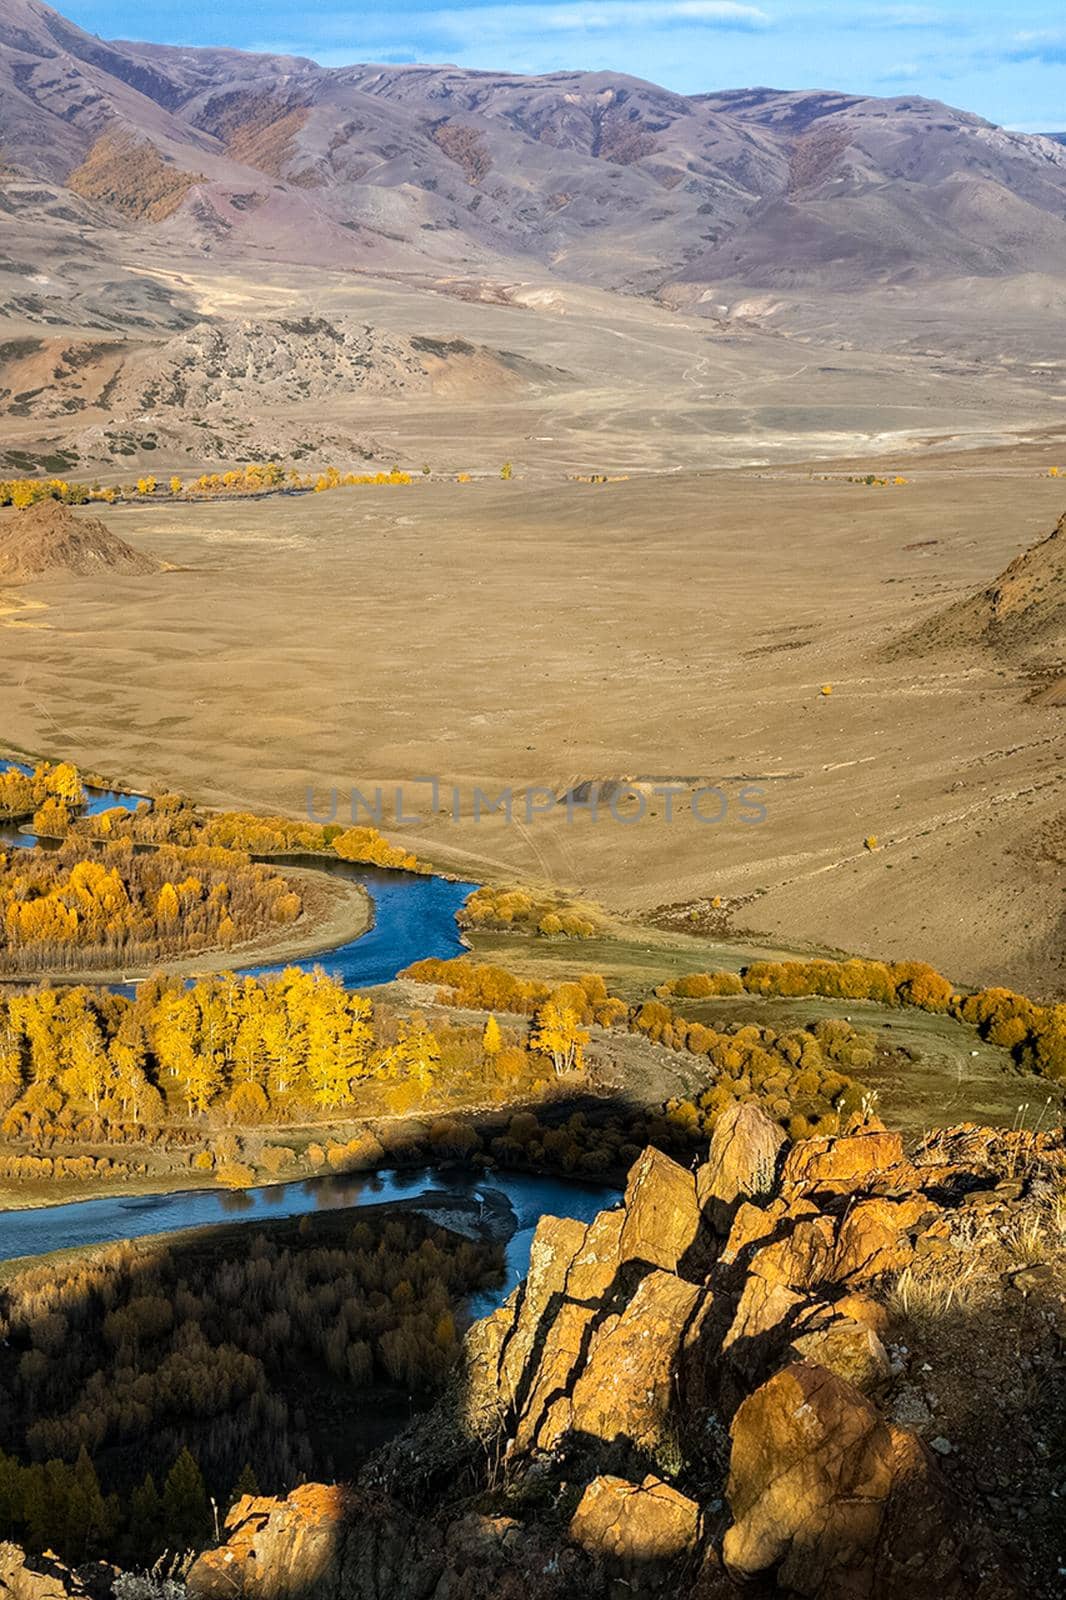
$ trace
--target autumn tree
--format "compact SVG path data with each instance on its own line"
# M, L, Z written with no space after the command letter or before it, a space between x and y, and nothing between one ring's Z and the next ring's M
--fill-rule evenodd
M550 1056L556 1073L560 1075L573 1071L580 1071L583 1066L583 1048L589 1041L589 1032L582 1027L579 1015L572 1007L549 999L535 1015L530 1041L531 1050Z

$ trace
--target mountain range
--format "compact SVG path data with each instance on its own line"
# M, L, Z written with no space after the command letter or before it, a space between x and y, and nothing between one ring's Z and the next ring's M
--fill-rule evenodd
M0 7L0 151L9 170L65 189L72 220L104 214L129 226L178 228L205 251L269 250L293 259L373 269L422 263L457 269L529 261L567 278L645 294L673 285L736 281L769 288L828 281L840 286L921 276L1058 271L1066 254L1066 150L1052 138L1008 132L977 117L915 96L883 100L840 93L787 93L761 88L684 96L620 74L571 72L532 77L442 67L357 65L328 70L307 59L99 40L36 0L4 0Z
M277 338L283 364L313 368L312 393L328 388L335 343L346 350L337 375L370 392L470 391L481 372L510 392L574 379L552 333L481 345L484 320L442 322L409 299L400 310L368 302L370 284L571 319L630 317L633 298L693 325L917 356L927 364L965 356L964 378L998 364L1046 398L1063 364L1055 339L1066 294L1066 150L1060 137L1019 134L927 99L751 88L684 96L622 74L572 71L533 77L439 66L356 65L328 70L305 58L97 39L37 0L0 0L0 408L32 455L38 418L89 420L97 433L69 446L78 460L137 454L142 438L100 434L109 399L148 395L165 421L181 409L154 369L172 362L162 343L178 336L181 363L236 341L259 355ZM316 326L343 312L340 333L291 358L292 334L273 325L299 301ZM478 361L424 363L404 341L443 333L477 345ZM575 376L603 393L618 386L616 327ZM730 394L704 360L692 368L707 399ZM231 360L211 367L220 384L241 383ZM233 435L214 431L206 454L236 446ZM58 461L66 447L59 429L47 448ZM374 454L361 418L359 451ZM312 445L294 424L292 447Z

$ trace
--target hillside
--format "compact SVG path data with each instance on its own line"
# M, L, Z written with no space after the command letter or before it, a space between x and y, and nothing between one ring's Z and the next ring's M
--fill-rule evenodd
M299 461L391 463L401 452L449 471L511 459L524 439L556 469L587 471L608 440L618 449L604 465L628 472L653 431L655 464L751 462L786 447L789 458L853 451L859 440L1054 424L1066 359L1066 147L1052 138L1011 133L969 113L926 100L745 88L684 96L621 73L564 71L534 76L430 66L357 65L328 69L304 58L98 40L37 0L0 0L0 213L18 223L0 257L0 438L10 471L189 470L281 452ZM451 407L477 402L482 413L452 427Z
M55 575L98 576L108 573L119 575L144 575L160 571L160 564L145 553L136 550L95 517L75 514L69 507L52 500L43 500L24 510L0 512L0 580L22 582Z
M324 69L304 59L104 41L89 36L37 0L4 0L0 10L0 147L12 173L65 187L83 203L70 213L137 227L178 228L208 252L283 250L287 258L372 269L420 263L457 267L528 261L569 278L648 293L674 281L735 280L762 286L826 280L850 286L892 279L1059 271L1066 239L1066 151L1051 139L1006 132L978 117L915 97L889 99L757 89L682 96L622 74L567 72L531 77L439 67L364 66Z
M1063 1332L1064 1252L1047 1231L1047 1202L1066 1161L1061 1135L960 1127L928 1138L912 1155L876 1119L783 1148L781 1131L751 1104L735 1106L718 1119L707 1159L692 1171L649 1148L633 1163L622 1205L585 1223L545 1216L535 1229L528 1276L498 1311L469 1329L459 1370L441 1400L374 1455L352 1483L303 1483L282 1499L246 1493L228 1511L223 1544L199 1556L186 1577L189 1600L553 1600L676 1597L687 1600L1051 1600L1060 1593L1062 1387L1054 1372ZM10 1545L0 1549L0 1583L12 1597L82 1595L85 1583L53 1566L47 1590ZM1040 1238L1037 1262L1023 1240Z
M894 653L920 652L986 646L1013 663L1056 665L1066 660L1066 515L1062 516L1051 534L1016 557L985 590L955 603L907 634L894 648Z

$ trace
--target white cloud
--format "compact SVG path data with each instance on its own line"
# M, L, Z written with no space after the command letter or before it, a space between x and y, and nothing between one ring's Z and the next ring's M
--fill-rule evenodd
M751 29L769 26L770 17L757 7L728 0L580 0L571 4L527 4L444 9L424 13L420 16L429 26L460 31L481 31L486 27L507 27L540 32L574 32L621 28L652 28L670 23L702 23L720 27Z
M404 13L402 33L408 36L443 38L462 44L482 43L487 39L542 38L546 35L600 34L615 31L651 32L676 27L705 27L729 31L760 31L771 26L771 18L762 8L735 0L569 0L548 0L544 2L459 6ZM341 44L356 39L396 41L398 31L396 14L384 9L377 14L337 12L317 17L310 15L301 18L301 36L325 44Z

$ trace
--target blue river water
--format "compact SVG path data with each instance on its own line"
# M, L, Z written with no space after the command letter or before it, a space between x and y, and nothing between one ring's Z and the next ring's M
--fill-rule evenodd
M472 882L454 882L443 878L357 865L334 858L295 855L268 858L274 865L308 867L359 883L372 900L373 925L357 938L311 958L284 964L310 970L319 967L352 989L391 982L401 970L417 960L429 957L446 958L461 953L464 947L454 916L477 885ZM86 788L85 811L92 816L115 806L134 811L144 797L110 790ZM0 846L28 847L37 843L35 836L10 827L0 827ZM262 976L284 970L283 966L257 966L241 969L240 975ZM28 774L33 770L19 763L0 762L0 771L11 765ZM119 992L132 993L132 985L114 985Z
M504 1195L515 1217L515 1226L507 1245L505 1285L474 1297L470 1307L475 1316L485 1315L498 1305L526 1273L533 1234L540 1216L550 1214L586 1221L619 1198L615 1188L548 1176L427 1168L408 1171L335 1176L237 1191L203 1190L141 1196L116 1194L97 1199L26 1210L0 1212L0 1259L39 1255L62 1248L79 1247L231 1222L290 1217L322 1209L363 1207L430 1194L469 1197ZM454 915L477 885L307 856L271 857L274 864L308 866L361 883L373 901L373 924L361 937L294 965L325 970L352 989L390 982L401 969L422 958L455 956L464 948ZM104 790L86 790L86 807L92 815L118 805L134 810L143 797ZM35 837L0 827L0 845L31 846ZM280 971L279 966L247 969L254 976Z
M121 1195L28 1210L0 1212L0 1260L34 1256L69 1247L83 1247L229 1223L280 1219L331 1209L357 1210L390 1201L413 1200L426 1196L489 1200L502 1195L514 1215L514 1229L506 1245L504 1284L480 1292L469 1301L472 1315L479 1318L497 1308L527 1272L533 1235L540 1216L548 1214L586 1222L619 1201L618 1189L559 1177L503 1172L481 1173L458 1168L425 1169L332 1176L238 1191L204 1190L140 1196Z

